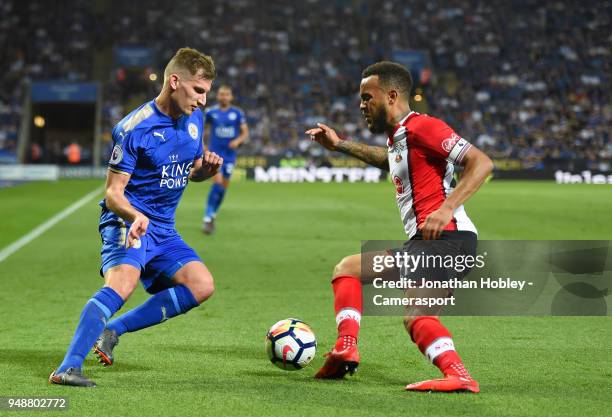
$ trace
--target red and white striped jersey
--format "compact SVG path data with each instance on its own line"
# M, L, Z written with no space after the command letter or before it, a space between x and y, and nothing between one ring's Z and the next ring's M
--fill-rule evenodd
M450 185L453 180L454 164L459 164L472 145L458 135L445 123L439 119L412 111L397 125L393 133L388 139L388 158L391 177L396 189L396 197L405 231L409 239L414 236L418 228L429 214L438 209L454 188ZM454 212L454 217L444 230L465 230L477 233L475 226L469 218L463 206L459 206Z

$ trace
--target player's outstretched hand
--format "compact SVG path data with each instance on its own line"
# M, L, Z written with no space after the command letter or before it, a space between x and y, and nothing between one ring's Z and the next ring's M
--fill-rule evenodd
M326 125L322 123L317 123L318 127L309 129L305 133L310 136L310 139L320 144L324 147L329 150L336 150L337 146L342 140L333 129Z
M439 238L446 225L452 220L453 212L450 208L440 207L440 208L429 214L421 224L419 228L421 231L425 240L434 240Z
M212 177L218 173L220 169L223 164L223 158L218 155L214 152L206 151L203 160L201 170L203 171L204 177L203 179L206 180Z
M139 213L136 217L132 223L127 236L126 243L127 248L133 247L138 248L140 245L140 239L146 232L149 223L149 219L143 214Z

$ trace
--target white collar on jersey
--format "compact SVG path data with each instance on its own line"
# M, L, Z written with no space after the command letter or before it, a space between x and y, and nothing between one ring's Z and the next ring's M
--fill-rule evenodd
M387 142L388 146L392 146L395 141L399 141L403 139L406 135L406 130L403 124L414 114L418 114L414 111L410 111L409 113L396 124L394 131L388 138Z

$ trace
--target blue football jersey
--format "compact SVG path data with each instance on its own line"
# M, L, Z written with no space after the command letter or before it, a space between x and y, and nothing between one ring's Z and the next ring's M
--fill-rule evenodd
M188 176L194 161L203 156L202 134L203 130L203 115L200 109L196 109L190 116L184 115L175 120L161 112L153 100L144 104L129 114L114 127L112 134L114 145L108 167L111 171L131 175L125 190L125 196L131 204L154 222L173 227L175 212L188 180ZM104 199L99 205L106 207Z
M223 157L226 162L234 162L236 157L236 150L229 148L229 143L239 136L241 124L246 123L245 115L242 110L236 107L232 106L224 110L218 106L214 106L206 110L205 115L205 123L211 125L210 136L208 143L209 150L218 154Z

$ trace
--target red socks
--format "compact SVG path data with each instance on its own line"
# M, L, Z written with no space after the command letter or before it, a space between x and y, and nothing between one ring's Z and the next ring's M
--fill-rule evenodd
M445 376L450 375L471 379L454 347L450 332L441 324L437 317L429 316L420 316L413 321L410 332L412 339L417 345L420 351L436 366L440 369ZM347 275L336 276L332 281L338 336L335 348L338 352L356 344L359 332L362 309L362 300L361 283L358 277Z
M427 316L422 316L415 319L412 324L410 333L413 341L416 343L420 351L436 366L440 369L445 376L450 375L471 379L454 347L450 332L441 324L437 317Z
M334 305L336 316L336 320L338 331L338 338L335 347L336 350L340 351L356 344L358 336L360 324L362 308L362 300L361 283L358 277L347 275L336 276L332 281L334 295Z

